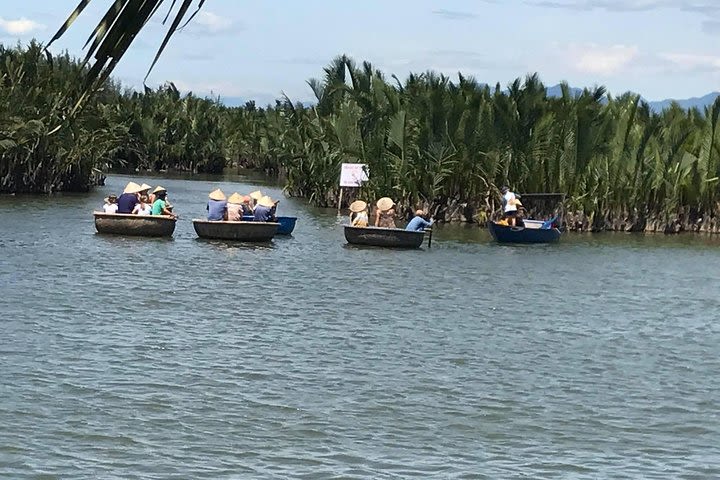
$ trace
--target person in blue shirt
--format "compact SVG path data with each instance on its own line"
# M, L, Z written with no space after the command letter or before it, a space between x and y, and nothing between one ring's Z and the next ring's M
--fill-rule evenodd
M211 221L223 221L226 217L227 202L225 194L220 189L216 189L209 194L209 200L206 208L208 212L207 219Z
M410 220L405 229L409 231L422 231L426 228L430 227L433 223L432 218L430 221L426 220L427 214L422 210L416 210L414 218Z
M276 220L275 216L277 203L279 203L278 201L274 201L268 196L264 196L258 200L253 212L254 217L254 221L269 222L275 222Z
M133 212L134 208L138 202L138 193L142 187L134 182L129 182L125 188L122 195L117 200L117 213L126 214L130 214Z

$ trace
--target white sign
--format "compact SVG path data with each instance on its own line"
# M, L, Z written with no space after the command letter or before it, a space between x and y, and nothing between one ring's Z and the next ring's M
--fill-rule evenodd
M359 187L364 182L368 180L367 165L363 164L343 163L341 167L340 183L340 187Z

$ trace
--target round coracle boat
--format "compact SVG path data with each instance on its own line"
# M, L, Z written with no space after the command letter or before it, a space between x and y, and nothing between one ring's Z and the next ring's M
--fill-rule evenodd
M270 241L276 234L280 223L268 222L240 221L212 221L197 219L193 219L193 226L197 234L201 238L253 242L263 242Z
M348 244L398 248L418 248L422 245L424 238L424 231L410 231L402 229L392 228L368 227L357 227L346 225L343 230Z
M174 232L176 224L176 218L171 216L163 215L146 215L124 214L97 212L93 212L96 229L98 233L132 236L161 237L171 237Z

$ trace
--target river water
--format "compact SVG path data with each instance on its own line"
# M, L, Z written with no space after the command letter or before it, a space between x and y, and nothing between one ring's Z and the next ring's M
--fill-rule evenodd
M113 175L106 186L86 196L0 197L0 479L44 479L427 478L674 478L720 478L720 299L720 242L700 236L568 235L552 246L501 246L491 243L483 229L436 227L431 249L400 251L346 247L339 219L332 210L315 210L294 199L282 199L279 214L299 216L294 236L258 246L196 240L190 218L202 216L207 192L217 187L243 193L260 188L281 199L281 190L249 182L154 179L166 187L180 217L173 240L119 238L95 234L91 212L109 192L118 193L130 178Z

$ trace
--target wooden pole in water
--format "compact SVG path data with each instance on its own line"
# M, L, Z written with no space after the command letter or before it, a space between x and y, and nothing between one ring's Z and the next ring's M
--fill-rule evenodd
M340 187L339 197L338 204L338 215L342 214L341 213L341 207L343 195L343 189L344 188Z

